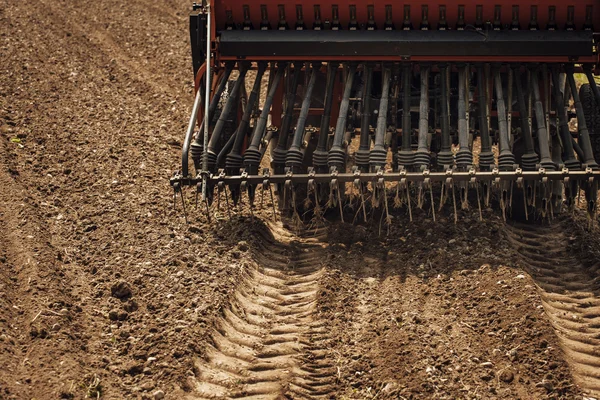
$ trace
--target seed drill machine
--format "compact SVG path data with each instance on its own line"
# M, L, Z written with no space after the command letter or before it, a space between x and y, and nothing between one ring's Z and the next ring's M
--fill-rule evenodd
M349 210L366 219L369 212L401 207L411 215L419 208L434 216L446 204L456 219L459 208L490 206L500 207L505 215L548 216L581 203L594 216L600 171L596 159L600 159L600 93L593 74L600 73L598 51L600 0L527 0L523 2L468 0L345 1L217 0L195 3L189 19L196 97L183 147L181 169L170 179L177 195L187 186L194 186L208 208L218 201L255 207L264 197L285 212L343 216Z

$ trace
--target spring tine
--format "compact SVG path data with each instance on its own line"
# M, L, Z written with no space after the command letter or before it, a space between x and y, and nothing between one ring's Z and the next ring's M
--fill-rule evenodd
M223 186L222 182L218 182L220 183L217 186L217 211L220 212L221 206L221 196L222 186Z
M434 197L433 192L433 186L430 181L429 183L428 181L427 186L429 187L431 206L431 208L433 220L434 223L436 221Z
M276 222L277 220L274 196L272 186L271 184L268 184L269 188L272 205L273 217Z
M229 201L228 191L227 188L229 187L225 186L224 187L225 199L227 207L228 216L231 220L231 211Z
M482 211L480 195L479 186L480 186L478 182L475 182L476 193L477 197L478 209L479 213L479 217L480 221L483 221L482 215Z
M417 196L417 208L422 209L423 205L423 201L424 197L423 192L423 186L422 182L419 182Z
M339 188L339 183L336 179L336 184L337 188L336 190L338 198L337 201L339 207L341 222L344 223L343 210L341 195L340 186Z
M528 220L528 206L526 190L526 186L524 184L522 188L523 192L524 206L525 214L525 218L527 222Z
M206 207L206 214L208 222L211 223L210 209L208 199L207 197L204 202Z
M412 212L412 205L410 201L410 183L407 183L406 186L406 202L408 205L408 216L410 220L411 223L413 219Z
M190 223L188 221L186 208L185 204L184 193L183 186L180 191L180 195L183 211L186 224Z
M176 211L176 199L177 191L178 189L174 187L173 200L173 211Z
M510 215L512 215L512 210L513 196L513 192L514 182L511 181L510 183L509 206Z
M457 210L457 206L455 193L455 189L453 183L451 187L452 188L452 192L454 211L454 223L457 224L458 220Z
M446 186L444 183L441 185L440 202L438 212L441 212L444 204L445 204L446 200Z

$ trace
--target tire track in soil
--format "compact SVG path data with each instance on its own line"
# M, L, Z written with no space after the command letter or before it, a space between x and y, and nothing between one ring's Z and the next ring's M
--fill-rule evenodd
M337 369L328 356L328 331L326 321L319 320L316 310L319 279L323 273L322 261L326 258L327 246L319 238L319 233L296 236L280 226L270 225L270 231L261 231L257 245L253 252L254 267L249 268L221 317L217 322L206 350L206 357L196 361L195 398L214 398L279 399L283 397L299 399L330 398L335 391L335 378Z
M584 391L595 397L600 397L600 279L593 271L597 268L590 268L583 265L574 254L569 253L567 245L571 239L565 235L559 223L546 226L537 226L517 224L506 229L508 239L518 250L530 275L535 279L546 314L549 318L561 343L561 347L571 367L574 379Z

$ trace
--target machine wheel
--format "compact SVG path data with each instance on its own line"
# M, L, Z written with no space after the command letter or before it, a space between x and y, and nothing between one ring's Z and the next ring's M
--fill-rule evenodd
M582 105L587 127L590 134L590 138L594 154L595 160L600 160L600 108L596 101L595 97L590 84L584 84L580 87L579 94Z

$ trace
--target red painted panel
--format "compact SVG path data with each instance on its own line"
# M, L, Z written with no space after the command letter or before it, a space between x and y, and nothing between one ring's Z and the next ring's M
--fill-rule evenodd
M476 19L476 5L482 5L484 21L493 21L495 5L501 5L501 18L503 24L510 24L512 17L512 5L519 5L519 18L521 29L526 29L530 22L531 6L537 6L538 22L543 30L548 20L548 12L549 6L556 6L556 19L559 29L563 29L567 19L567 8L574 5L575 15L574 21L577 29L581 29L585 21L587 5L593 6L593 16L594 28L598 31L600 27L600 0L545 0L513 1L499 0L495 2L485 2L481 0L454 0L425 2L421 0L408 0L401 2L375 2L371 0L362 3L354 1L346 2L325 0L318 2L286 2L282 0L261 0L257 2L246 0L214 0L217 29L224 29L226 18L226 10L231 10L233 18L236 23L243 23L243 6L248 4L250 12L250 18L255 29L259 27L261 18L260 5L266 5L271 26L276 29L278 21L278 4L285 5L286 20L292 30L296 21L296 5L301 4L303 8L304 23L311 30L314 18L313 5L321 5L321 19L330 21L332 5L338 5L340 22L346 30L349 22L349 5L356 5L358 23L367 23L367 5L374 5L375 17L378 28L382 30L385 19L385 4L392 4L393 20L397 30L402 26L405 5L410 6L410 16L414 28L418 29L421 22L422 5L428 5L428 18L432 28L436 28L439 17L439 4L446 5L446 16L449 26L453 29L456 24L459 5L465 5L465 19L467 24L474 24Z

